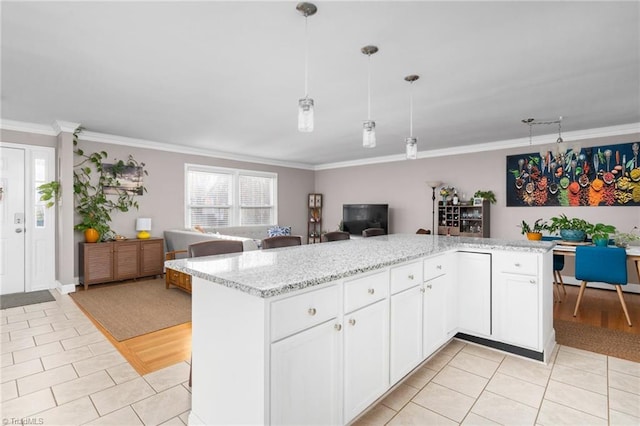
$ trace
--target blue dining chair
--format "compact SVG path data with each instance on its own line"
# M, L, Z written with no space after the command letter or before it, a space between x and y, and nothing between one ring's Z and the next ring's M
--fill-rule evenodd
M557 287L561 287L564 295L566 295L566 291L562 277L561 272L563 270L565 262L564 255L553 254L553 277L554 289L556 289L558 294L558 301L561 302L560 293ZM550 241L559 240L562 238L555 236L543 236L542 239L544 241Z
M575 273L576 279L582 280L573 316L577 315L579 307L587 282L601 282L614 285L618 294L628 325L632 326L626 304L623 297L621 286L627 284L627 275L626 252L624 248L612 247L584 246L578 246L576 249Z

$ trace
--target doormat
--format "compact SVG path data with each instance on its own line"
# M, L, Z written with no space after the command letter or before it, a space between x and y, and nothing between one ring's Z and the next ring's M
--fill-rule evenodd
M55 301L55 299L49 290L42 290L25 293L17 293L0 296L0 309L5 309L22 306L53 301Z

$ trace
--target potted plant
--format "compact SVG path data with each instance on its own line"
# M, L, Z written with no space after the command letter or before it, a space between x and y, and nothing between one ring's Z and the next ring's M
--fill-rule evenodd
M587 233L592 229L592 225L584 219L576 218L569 218L564 214L550 218L551 223L547 226L550 233L558 234L559 233L563 240L573 242L581 242L585 240Z
M73 228L85 232L85 238L87 242L95 242L108 239L112 233L109 223L111 222L111 213L115 211L127 212L132 208L138 209L138 204L134 196L147 191L141 183L135 190L120 189L119 179L127 167L140 167L143 174L148 174L144 167L144 163L139 163L130 155L127 161L117 160L109 166L109 171L105 170L103 161L109 155L104 151L87 154L78 146L78 134L83 130L80 126L73 134L74 153L83 159L73 167L75 210L82 220ZM112 189L111 193L107 192L106 188Z
M617 232L613 235L613 239L616 246L619 247L626 248L630 245L636 245L637 242L640 242L640 235L633 232L639 228L634 227L631 232L627 233L623 233Z
M609 242L609 234L616 232L615 226L598 223L591 226L587 232L591 237L594 244L598 246L607 246Z
M495 204L496 200L495 194L490 190L485 191L481 190L479 190L474 193L473 198L480 198L488 200L491 204Z
M546 221L543 221L541 218L536 220L531 227L526 221L522 220L521 224L517 226L521 227L521 234L525 234L529 240L536 240L538 241L542 239L542 231L547 229L548 225Z

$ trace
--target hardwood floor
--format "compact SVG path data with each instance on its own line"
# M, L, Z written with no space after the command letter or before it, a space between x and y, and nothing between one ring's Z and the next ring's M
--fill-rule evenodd
M562 303L554 303L554 318L559 319L584 323L599 327L627 332L640 335L640 294L630 293L623 293L633 327L628 327L616 290L605 290L587 287L584 294L577 316L573 317L579 286L565 285L567 294L563 296L561 290Z
M186 360L190 360L191 354L191 323L187 323L139 336L120 342L116 341L105 329L85 312L92 321L136 370L140 374L146 374ZM573 313L579 287L570 285L564 285L568 293L562 297L562 302L554 304L554 318L585 323L595 326L623 331L640 335L640 294L627 293L623 294L634 326L628 327L617 294L614 290L603 290L588 287L585 292L578 315L574 318Z

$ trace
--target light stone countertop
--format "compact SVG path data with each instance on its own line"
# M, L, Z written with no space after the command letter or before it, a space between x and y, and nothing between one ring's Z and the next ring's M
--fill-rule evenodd
M527 252L545 252L553 249L555 243L551 241L510 240L407 234L391 234L391 235L275 249L253 251L223 255L174 260L165 262L166 267L260 297L266 298L352 276L363 272L372 271L411 260L455 250L501 250Z

